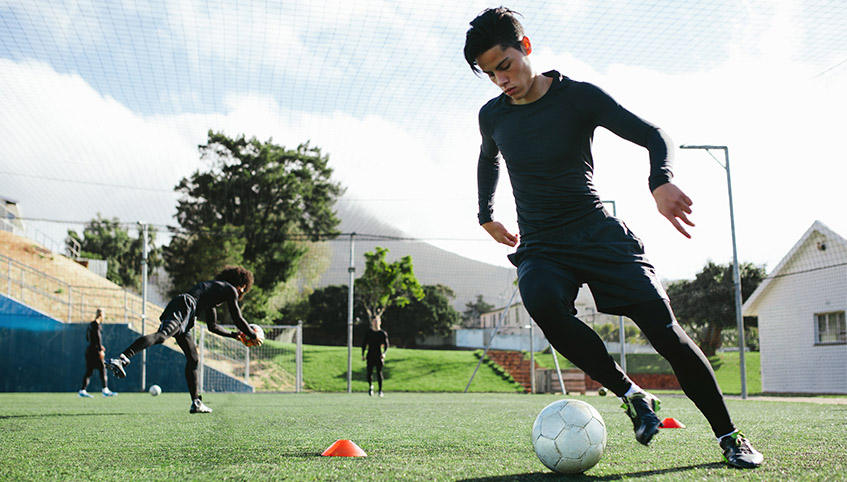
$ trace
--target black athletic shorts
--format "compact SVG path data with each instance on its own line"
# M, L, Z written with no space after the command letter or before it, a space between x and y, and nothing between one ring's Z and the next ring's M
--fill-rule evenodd
M164 333L168 337L177 335L187 333L193 328L196 315L196 302L195 298L187 294L182 294L173 298L166 307L160 317L161 324L158 331Z
M377 357L373 357L369 356L365 359L367 359L367 366L369 370L371 366L379 370L384 367L384 360L381 355Z
M94 350L86 349L85 354L86 366L87 370L89 368L100 370L102 370L105 368L104 359L104 353L98 350Z
M521 236L521 243L515 253L509 255L510 262L518 268L518 278L528 275L549 277L552 282L564 282L574 286L573 296L568 301L572 303L581 284L588 284L599 311L618 315L616 308L658 299L667 299L667 295L655 273L655 269L645 256L643 244L622 221L601 210L566 225Z

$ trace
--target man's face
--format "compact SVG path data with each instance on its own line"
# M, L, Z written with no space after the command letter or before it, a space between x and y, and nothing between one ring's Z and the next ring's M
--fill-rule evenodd
M521 50L511 47L504 49L500 46L495 46L480 55L477 59L477 65L513 102L520 103L530 91L533 79L533 72L527 55Z

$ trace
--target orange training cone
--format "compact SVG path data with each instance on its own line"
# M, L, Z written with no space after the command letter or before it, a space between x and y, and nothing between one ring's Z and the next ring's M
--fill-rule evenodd
M368 456L367 454L351 440L341 439L338 440L325 450L321 455L326 456L360 457Z
M665 418L662 422L662 427L660 428L685 428L687 427L676 419L671 417L672 418Z

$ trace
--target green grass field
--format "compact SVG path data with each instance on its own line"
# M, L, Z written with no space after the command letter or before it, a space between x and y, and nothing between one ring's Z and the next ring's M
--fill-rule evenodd
M79 399L75 393L0 394L0 480L96 480L100 481L157 480L271 480L360 481L375 480L546 481L550 480L749 481L830 481L847 479L847 405L822 405L813 403L727 400L737 423L766 456L765 466L747 472L723 466L717 445L704 419L688 399L665 395L660 416L672 416L689 426L684 429L662 430L649 448L638 445L633 438L631 425L613 397L579 397L595 406L606 421L609 436L606 452L599 464L583 475L567 477L552 474L537 460L528 437L535 417L545 405L559 398L554 395L389 393L382 400L358 393L251 394L208 394L204 397L214 414L188 414L188 395L181 393L158 396L124 393L115 398ZM320 453L337 439L351 439L369 454L365 458L320 457Z
M449 392L463 392L479 359L470 351L440 350L427 350L392 348L386 354L384 373L386 381L386 390L397 391ZM307 390L326 391L347 392L347 347L304 345L303 364L304 380ZM499 375L487 365L482 365L469 390L473 392L522 392L523 388L512 380ZM353 354L352 390L358 392L367 391L366 374L366 363L361 358L361 347L354 347Z

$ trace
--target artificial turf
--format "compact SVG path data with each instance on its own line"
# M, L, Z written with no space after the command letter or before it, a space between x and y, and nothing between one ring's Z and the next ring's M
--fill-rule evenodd
M188 414L189 400L185 393L166 393L158 397L140 393L123 393L113 398L79 399L75 393L0 393L0 480L339 480L430 480L497 481L560 480L538 461L530 443L530 430L536 414L558 396L516 394L406 393L388 392L384 399L360 393L246 394L205 394L204 401L215 410L212 414ZM704 419L688 399L665 395L661 416L673 416L689 428L663 430L648 448L635 443L629 422L613 397L571 396L592 403L606 420L609 435L606 452L598 465L582 475L565 477L561 480L735 481L847 480L847 405L821 404L792 401L727 400L735 421L767 458L763 466L755 470L737 470L723 465L716 443ZM338 439L351 439L369 454L363 458L323 457L318 454Z

